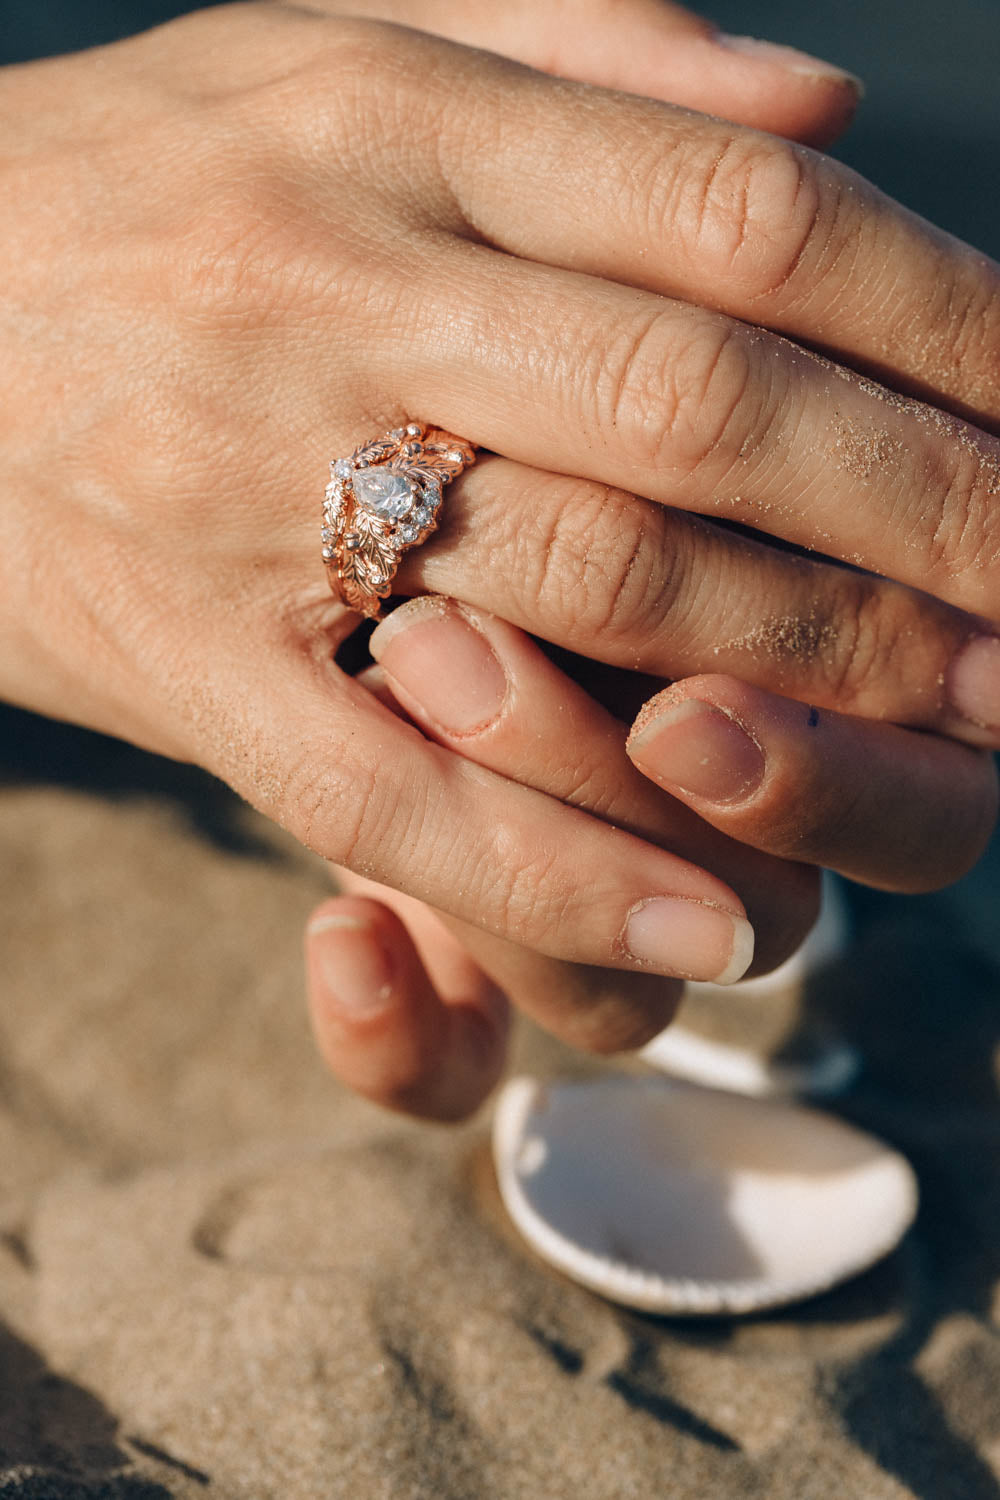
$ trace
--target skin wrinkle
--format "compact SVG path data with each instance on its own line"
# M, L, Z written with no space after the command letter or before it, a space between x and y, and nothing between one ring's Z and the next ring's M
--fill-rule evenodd
M664 596L670 597L674 557L651 559L646 552L647 528L644 517L645 502L631 500L634 510L626 509L631 499L622 491L608 490L598 499L599 510L607 512L614 506L615 535L611 546L588 547L583 554L579 588L584 600L584 622L588 633L602 639L615 635L628 638L647 621L656 616ZM635 570L642 563L645 573L638 581L642 587L636 590ZM622 560L620 542L628 546L627 554ZM598 579L596 590L589 582L592 574ZM604 562L606 555L616 560L609 563Z
M800 201L807 198L811 200L807 207L804 219L796 228L797 243L776 282L762 293L750 298L750 302L779 300L796 284L803 261L812 252L826 208L826 203L816 181L812 154L794 146L785 147L782 159L795 167L797 181L789 214L780 216L779 222L794 223ZM821 265L829 247L839 215L835 210L824 243L815 259ZM823 275L812 277L813 284L823 281ZM749 215L744 226L749 228Z
M994 287L985 298L971 293L965 281L950 273L945 262L943 273L947 290L947 302L935 326L949 330L949 338L929 337L919 346L911 341L913 365L919 376L932 389L951 389L963 371L983 367L985 373L978 379L967 381L966 397L988 411L996 403L998 383L990 362L970 357L969 350L977 344L982 345L985 330L989 349L989 332L1000 298ZM995 271L995 267L985 255L968 257L979 271ZM896 349L892 341L885 341L883 348L888 361L896 355Z

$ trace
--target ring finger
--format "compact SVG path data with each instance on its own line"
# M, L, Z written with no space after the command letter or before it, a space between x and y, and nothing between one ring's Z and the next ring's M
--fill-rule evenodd
M582 655L663 678L723 672L782 695L849 714L942 732L977 745L1000 745L1000 644L980 622L932 597L869 574L789 553L695 517L592 482L532 470L508 460L489 457L451 488L434 544L406 553L396 583L401 592L436 592L456 597Z

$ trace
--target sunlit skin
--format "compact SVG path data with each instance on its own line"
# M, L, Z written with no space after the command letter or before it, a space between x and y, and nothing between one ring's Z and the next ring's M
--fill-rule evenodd
M1000 743L1000 679L990 614L998 583L998 268L901 211L844 170L759 128L818 144L832 139L857 102L852 81L818 63L714 40L705 24L673 8L634 3L575 8L573 29L523 7L391 7L391 17L506 51L563 79L397 25L263 4L203 13L102 51L0 74L2 331L0 689L11 701L117 735L210 769L356 881L348 903L327 903L309 930L311 997L321 1051L347 1083L398 1107L452 1118L475 1106L499 1070L507 993L564 1038L599 1051L636 1045L669 1018L683 978L734 979L749 960L752 925L759 968L778 962L799 940L815 913L816 863L898 890L952 880L978 856L996 813L989 747ZM449 492L441 532L404 560L399 589L454 598L506 682L502 712L456 735L422 704L419 631L383 630L374 674L351 679L332 658L356 623L328 594L315 525L329 458L409 418L434 421L487 453ZM540 653L532 634L609 667L676 683L634 731ZM683 781L698 754L689 700L729 746L752 745L720 805ZM340 1002L367 963L364 992L389 1002L357 1023ZM748 538L746 527L864 568L850 571ZM439 638L431 660L441 675L462 647Z

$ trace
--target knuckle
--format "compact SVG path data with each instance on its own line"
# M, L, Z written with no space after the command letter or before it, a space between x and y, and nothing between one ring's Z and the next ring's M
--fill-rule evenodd
M657 312L647 319L620 349L606 357L601 419L641 466L660 472L668 469L687 479L710 462L732 461L744 448L764 440L770 420L757 382L752 347L740 325L721 318L695 313L692 327L678 326L677 314Z
M755 378L755 359L740 325L723 323L705 329L674 363L668 445L681 472L690 478L710 467L728 469L743 451L755 451L766 442L770 420Z
M478 900L477 910L490 914L502 935L543 952L552 952L553 937L571 918L579 897L567 862L554 845L525 829L501 825L494 826L488 847L480 850L483 856L478 862L473 884Z
M900 640L908 628L902 595L896 596L889 592L848 576L842 583L836 597L828 602L821 619L817 618L815 640L828 701L835 703L840 711L847 712L863 707L874 686L877 702L884 701L886 683L894 681L905 666L907 653L899 651ZM822 650L824 641L830 641L832 649Z
M826 168L814 154L793 144L750 133L731 136L714 153L687 164L687 175L676 205L677 231L682 235L687 253L714 274L737 286L748 301L768 300L793 290L798 283L811 286L819 266L851 241L857 217L849 208L851 195L842 191L846 177L838 171ZM843 223L846 209L850 224Z
M268 811L303 844L326 859L364 874L372 874L367 851L382 848L395 812L392 800L381 795L379 779L373 768L353 763L337 753L335 745L321 748L311 747L291 764L275 788Z
M171 32L190 31L186 57L199 93L209 103L217 101L245 110L242 122L252 140L260 140L262 119L271 138L282 132L301 139L304 124L313 124L307 144L316 143L316 127L328 128L346 117L371 119L380 111L380 81L390 87L394 74L404 78L406 72L381 23L358 16L338 15L332 25L329 11L292 4L275 4L268 0L238 0L231 4L194 11L173 22ZM341 144L348 151L361 143L345 138Z
M322 295L324 315L334 311L338 302L349 298L356 281L356 269L347 255L330 256L330 246L317 243L316 233L295 194L281 186L278 168L255 172L248 167L230 177L224 188L213 194L212 210L184 229L164 247L164 272L172 307L188 327L238 337L266 332L284 321L308 316Z
M561 891L557 875L558 861L553 850L537 850L528 854L522 849L520 857L507 868L495 869L488 874L490 900L503 916L506 927L515 935L529 941L559 922L569 901L569 891Z
M663 460L671 425L670 406L671 376L678 349L674 317L655 308L617 340L610 339L595 352L599 378L595 385L598 428L613 432L621 445L644 467L656 466Z
M318 47L303 60L295 56L276 78L250 79L226 101L222 112L211 98L189 122L181 145L199 180L166 210L163 229L153 244L153 266L180 320L235 334L271 330L276 324L350 315L353 325L369 316L373 285L385 290L405 274L407 261L398 246L380 247L349 216L331 212L325 196L329 189L314 162L318 132L336 151L338 171L346 177L385 176L391 165L370 158L372 131L363 116L378 91L369 84L358 92L375 40L348 25L348 36L332 47ZM380 275L391 266L394 276Z
M579 642L636 634L652 617L661 582L661 549L657 546L658 516L654 507L626 492L609 488L590 487L570 504L559 505L532 549L533 592L537 601L559 615L562 626Z

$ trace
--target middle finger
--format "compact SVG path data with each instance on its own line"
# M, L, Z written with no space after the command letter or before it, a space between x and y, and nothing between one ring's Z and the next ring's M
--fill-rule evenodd
M382 352L405 404L423 410L431 400L438 421L513 459L631 490L667 505L737 522L934 593L958 607L995 618L1000 577L1000 529L995 506L1000 490L1000 441L949 414L884 389L774 335L707 310L574 273L514 260L477 245L451 246L426 281L419 277L409 338ZM457 309L450 288L461 281L464 301Z

